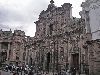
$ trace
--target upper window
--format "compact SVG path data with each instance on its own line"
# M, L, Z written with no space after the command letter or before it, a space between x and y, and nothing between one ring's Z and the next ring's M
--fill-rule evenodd
M20 57L16 56L16 60L19 60L19 58Z
M53 24L50 24L49 29L50 27L50 35L52 35L53 28Z

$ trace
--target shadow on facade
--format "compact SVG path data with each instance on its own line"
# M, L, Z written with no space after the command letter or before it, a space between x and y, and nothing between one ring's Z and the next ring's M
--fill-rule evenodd
M47 60L46 69L49 73L50 65L50 52L48 52L47 55Z

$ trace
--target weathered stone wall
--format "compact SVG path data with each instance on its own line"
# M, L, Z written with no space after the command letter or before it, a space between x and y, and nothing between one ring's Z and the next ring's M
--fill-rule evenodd
M4 61L1 61L1 62L9 65L10 64L18 66L18 65L21 66L23 62L24 62L22 56L23 58L24 48L25 40L24 42L25 36L25 32L20 30L15 30L13 34L11 30L9 31L4 31L0 30L0 45L1 43L0 48L0 53L3 54L5 53L6 53L4 56L6 56L7 57L3 57L3 55L2 55L1 58L3 58Z
M62 69L70 69L72 66L73 68L76 66L73 66L74 60L72 63L73 58L72 57L73 54L78 54L78 60L77 62L79 63L78 70L81 69L83 72L82 66L84 65L80 64L83 62L83 64L85 59L84 55L85 53L82 46L84 43L86 38L84 36L86 32L85 31L85 21L83 19L71 17L69 16L72 15L70 11L71 11L71 6L73 6L69 3L65 3L61 6L63 7L57 7L53 4L49 4L47 9L46 11L42 11L39 16L39 20L35 22L36 26L36 33L34 38L35 38L34 42L35 51L36 49L38 54L39 53L36 58L37 59L36 62L38 66L37 67L38 70L40 65L41 66L41 58L43 55L43 63L42 68L46 69L47 71L47 65L48 61L47 54L50 53L50 59L49 66L50 70L54 71ZM37 46L36 48L35 46L36 44ZM44 53L42 56L42 52Z

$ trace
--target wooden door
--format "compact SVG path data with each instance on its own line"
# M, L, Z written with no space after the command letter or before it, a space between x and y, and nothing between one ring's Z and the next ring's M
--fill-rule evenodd
M79 54L73 54L73 66L75 69L79 69Z

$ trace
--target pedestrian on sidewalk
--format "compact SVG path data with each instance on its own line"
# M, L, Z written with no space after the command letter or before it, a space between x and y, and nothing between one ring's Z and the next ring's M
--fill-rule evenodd
M65 70L64 68L61 73L61 75L67 75L66 71Z
M8 73L8 65L6 65L6 70Z

